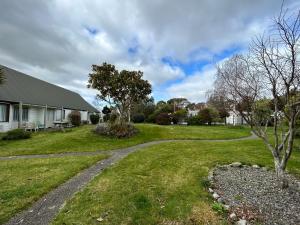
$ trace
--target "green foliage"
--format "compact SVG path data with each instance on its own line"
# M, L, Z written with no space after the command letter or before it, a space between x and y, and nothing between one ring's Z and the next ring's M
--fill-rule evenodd
M6 133L2 138L2 140L12 140L29 139L31 137L31 133L26 131L22 129L15 129L7 132Z
M198 115L196 116L189 117L187 121L188 125L203 125L203 122L200 116Z
M160 125L170 125L171 123L171 118L169 114L167 113L160 113L156 118L156 123Z
M205 108L199 111L199 116L204 124L206 124L211 125L212 123L217 121L219 117L218 111L214 108L210 107L206 107L208 108Z
M90 116L90 120L92 124L97 124L99 122L100 116L97 114L91 114Z
M172 119L173 123L175 124L178 122L185 120L187 117L187 110L185 109L181 109L179 110L174 113L173 112ZM174 123L174 119L176 122L176 123Z
M128 116L129 110L134 103L147 99L152 90L150 83L146 80L142 80L143 72L139 71L130 71L124 70L120 71L116 70L114 65L104 63L101 65L92 65L92 73L89 74L88 87L98 90L99 92L97 96L99 99L115 105L118 109L120 113L119 115L121 120L125 120Z
M206 177L202 179L201 180L201 185L206 189L208 189L211 185L211 183L207 177Z
M266 99L263 99L256 102L255 105L253 112L254 120L258 122L259 124L264 125L271 122L271 118L270 115L272 115L272 111L270 107L271 101Z
M225 215L228 211L224 206L223 204L215 202L214 204L213 202L212 208L213 210L217 212L217 213L221 215Z
M81 122L81 113L79 112L80 111L74 110L68 115L70 121L73 126L80 126Z
M111 113L109 116L109 123L115 123L118 117L119 116L115 113Z
M143 123L145 121L145 117L144 114L140 113L133 115L132 120L134 123Z

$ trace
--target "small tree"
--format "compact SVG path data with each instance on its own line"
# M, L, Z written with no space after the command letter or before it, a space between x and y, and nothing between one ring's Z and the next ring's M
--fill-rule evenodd
M299 57L300 25L300 13L289 15L282 10L280 14L275 20L274 26L271 32L268 36L257 37L252 43L249 55L245 56L238 55L233 57L218 67L217 79L219 84L226 93L226 97L236 106L244 120L251 125L253 132L262 139L273 155L276 172L281 181L282 187L286 187L288 184L284 174L287 164L293 150L296 127L296 121L300 113L300 75L299 71L300 67ZM270 139L267 126L272 121L272 139ZM271 110L268 109L264 101L265 98L270 99ZM287 128L284 121L287 121Z
M199 111L199 115L200 119L203 123L208 123L206 124L211 125L213 121L214 122L217 121L218 117L219 119L218 111L215 109L211 107L206 107L208 108L205 108Z
M119 115L119 122L125 121L126 117L130 123L131 108L134 103L148 98L148 96L151 92L151 86L148 81L142 79L143 73L140 71L131 71L123 70L120 72L116 70L114 65L104 63L101 65L92 65L92 73L89 74L88 87L98 90L100 93L96 96L101 100L105 101L111 105L113 105L117 108Z
M98 114L91 114L90 116L90 120L92 124L98 124L99 122L100 117L99 116Z

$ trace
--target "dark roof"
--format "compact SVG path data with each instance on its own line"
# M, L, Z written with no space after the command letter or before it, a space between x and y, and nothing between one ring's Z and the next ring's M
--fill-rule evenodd
M70 109L79 110L85 110L91 112L98 112L98 110L92 106L87 102L78 94L69 90L63 88L49 83L25 74L9 68L4 66L0 66L4 75L5 79L4 83L0 87L0 101L17 102L21 102L24 104L43 105L47 105L51 107L55 107L59 108L62 107Z

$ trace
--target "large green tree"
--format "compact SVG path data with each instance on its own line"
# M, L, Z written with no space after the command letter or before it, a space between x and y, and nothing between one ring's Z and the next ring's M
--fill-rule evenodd
M143 72L139 71L131 71L123 70L119 72L115 67L116 66L106 63L101 64L103 65L92 65L92 72L89 74L88 87L98 90L97 98L106 102L113 106L118 110L119 116L119 121L122 122L126 120L127 118L130 123L131 109L134 103L147 99L151 92L151 87L150 83L146 80L142 79Z

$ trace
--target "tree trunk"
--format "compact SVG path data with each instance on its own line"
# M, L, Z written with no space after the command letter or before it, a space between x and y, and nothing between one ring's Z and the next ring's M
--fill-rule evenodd
M279 184L282 189L287 188L288 188L289 185L284 170L278 161L275 160L275 168L276 174L279 180Z

